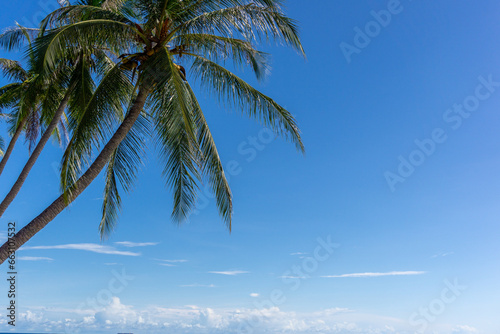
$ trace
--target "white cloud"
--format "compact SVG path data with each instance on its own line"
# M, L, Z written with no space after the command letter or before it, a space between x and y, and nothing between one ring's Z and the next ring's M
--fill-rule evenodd
M176 260L167 260L157 259L155 260L160 261L163 263L158 263L158 265L169 267L175 267L177 263L184 263L189 261L187 260L182 259Z
M475 328L467 325L458 325L453 328L453 333L467 334L472 333L476 333L479 331Z
M243 274L245 274L249 273L248 271L232 270L230 271L209 271L209 273L216 274L232 276Z
M391 271L393 272L377 273L375 272L357 273L350 274L336 275L321 276L321 277L326 278L340 278L357 277L355 278L362 277L374 277L395 276L402 276L417 275L421 275L427 273L424 271Z
M38 313L28 310L25 312L20 314L20 321L33 322L35 323L43 321L43 315L42 313Z
M280 276L277 278L288 279L305 279L310 278L306 276L290 275L283 275L285 276Z
M103 310L95 313L94 318L96 322L108 325L113 324L121 324L126 325L129 323L133 323L137 322L138 318L137 313L134 311L132 306L123 305L118 297L112 297L109 305Z
M432 256L431 257L431 258L444 257L451 255L455 254L453 253L455 252L448 252L444 253L439 253Z
M250 296L254 298L256 298L260 296L260 294L258 293L250 293Z
M115 242L116 245L118 245L130 248L135 247L141 247L150 246L154 246L160 244L157 242L144 242L140 243L127 241L123 241L119 242Z
M293 256L296 255L306 255L309 253L300 252L297 252L289 254Z
M126 256L138 256L142 254L133 252L125 251L120 251L115 249L114 247L96 244L88 243L83 243L79 244L71 244L48 246L35 246L23 247L18 250L62 250L81 250L86 251L103 254L119 255Z
M262 309L249 308L221 309L204 308L195 305L177 308L170 308L158 306L148 306L140 309L124 303L118 297L113 297L109 304L97 310L91 309L70 313L61 309L41 307L35 310L29 309L20 314L17 330L27 332L33 331L60 332L105 332L109 333L125 332L158 334L163 333L190 334L196 333L207 334L222 334L248 332L263 334L281 333L300 334L320 333L343 334L412 334L416 330L408 324L408 320L363 313L343 308L334 308L313 312L304 313L288 311L283 311L277 307ZM468 326L456 326L450 325L435 327L434 334L475 334L475 329ZM9 327L3 318L0 322L0 331L6 331Z
M20 256L16 258L19 260L26 261L53 261L54 259L47 257L36 257L24 256Z
M180 287L200 287L213 288L217 287L213 284L200 284L196 283L194 284L184 285L180 285Z

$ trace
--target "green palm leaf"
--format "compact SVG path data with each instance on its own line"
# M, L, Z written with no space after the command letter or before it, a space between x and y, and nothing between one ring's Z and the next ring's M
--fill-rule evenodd
M189 98L198 133L197 140L202 156L202 164L201 168L204 175L208 177L210 185L216 197L216 203L220 214L224 219L227 224L230 232L232 228L232 214L233 208L231 191L225 175L221 161L213 138L204 115L193 91L187 83L186 86L189 94Z
M150 105L155 122L156 141L161 160L165 163L163 172L169 186L173 189L174 195L174 204L172 216L176 222L181 222L185 220L195 206L196 202L198 187L198 183L201 179L199 172L200 156L200 152L195 138L187 132L186 128L193 128L194 121L190 112L186 120L190 124L186 124L185 112L183 112L175 84L172 79L162 87L158 87L151 97L155 104ZM183 93L187 93L182 86Z
M106 47L118 54L123 51L128 51L130 48L129 40L134 38L135 29L123 22L101 19L93 20L84 21L68 25L48 31L45 35L37 39L33 44L33 53L37 61L35 65L36 72L45 74L54 70L60 61L67 53L67 48L77 45L81 48L86 49L91 49L97 46L102 48Z
M294 118L287 110L282 107L269 97L263 94L235 75L223 67L205 58L196 55L192 55L195 59L192 65L191 69L195 76L200 82L202 86L218 98L220 102L225 103L234 108L243 110L250 116L261 121L263 125L271 127L274 131L288 139L294 143L299 151L303 152L304 148L298 127Z
M16 80L21 82L25 81L28 77L28 73L23 69L19 62L13 60L2 58L0 58L0 68L2 71L4 76L9 79L12 80Z
M133 88L128 78L120 68L120 64L116 64L103 78L100 82L94 93L86 105L85 109L70 119L70 128L73 134L64 154L61 171L61 185L63 190L69 191L85 166L89 163L92 156L93 149L99 148L103 140L105 140L116 123L123 118L122 110L123 106L128 104Z
M147 137L150 132L150 123L145 114L141 115L136 122L126 137L120 144L113 154L108 164L106 171L106 178L103 202L102 211L102 217L99 230L102 239L109 237L110 233L114 230L119 212L121 208L121 198L119 192L120 185L125 192L131 191L134 181L146 155L145 150Z
M17 26L4 30L2 34L0 34L0 47L8 51L18 50L22 48L26 43L31 43L31 41L37 37L40 32L39 29L32 28L28 28L21 26L18 23Z
M264 6L254 3L249 3L227 8L223 8L202 14L178 25L173 33L182 34L204 33L211 34L218 34L225 37L233 37L235 30L248 40L263 40L267 42L274 40L285 44L294 48L302 54L305 55L302 45L300 41L298 27L296 22L282 14L281 10L277 7L272 7Z
M184 48L189 52L202 56L218 63L230 59L235 66L240 67L250 65L258 80L265 78L269 71L268 60L268 54L255 49L250 42L240 39L223 37L209 34L189 34L187 35L179 35L174 37L173 41L180 46L178 50L174 50L176 54L182 55Z

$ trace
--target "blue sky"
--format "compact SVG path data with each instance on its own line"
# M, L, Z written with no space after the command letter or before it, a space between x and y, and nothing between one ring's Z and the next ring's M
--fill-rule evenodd
M272 73L260 88L290 110L299 121L307 151L305 157L297 153L291 144L270 137L265 129L235 112L223 111L201 91L199 96L228 172L235 202L233 233L229 235L210 200L182 227L170 223L172 197L164 185L159 164L151 153L132 194L124 197L124 207L117 230L108 241L101 243L97 232L103 187L102 177L91 185L79 199L18 252L18 331L98 332L259 333L499 333L500 325L497 314L500 303L500 248L498 244L500 203L500 39L499 2L486 0L479 4L468 1L307 1L289 0L287 13L300 22L307 60L282 47L263 47L273 54ZM54 145L46 149L19 196L1 220L3 231L11 220L23 226L44 209L59 194L57 168L62 151ZM0 18L1 26L35 23L47 9L54 8L52 0L20 0L4 3ZM21 142L2 176L0 194L5 194L28 156ZM0 330L10 330L5 317L0 317ZM5 279L1 279L0 291L8 291ZM6 293L2 293L2 305L7 305ZM17 55L1 53L2 58Z

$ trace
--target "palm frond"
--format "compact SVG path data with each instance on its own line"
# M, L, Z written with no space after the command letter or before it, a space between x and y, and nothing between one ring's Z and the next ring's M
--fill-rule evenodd
M5 109L10 108L17 104L20 100L23 89L22 84L20 83L12 83L7 85L0 88L0 109Z
M114 229L121 206L121 200L119 192L120 186L126 193L130 191L137 176L138 171L144 163L146 143L146 139L150 131L150 122L144 114L139 117L126 137L120 144L113 154L108 164L106 171L106 178L103 201L101 221L99 227L100 236L103 240L108 237Z
M38 108L34 108L27 114L27 121L25 131L25 140L28 144L28 147L30 154L36 145L40 132L40 111Z
M299 151L304 152L304 146L302 142L299 129L293 116L285 109L269 97L263 94L251 86L243 80L223 67L205 58L196 55L192 55L195 59L191 68L196 78L200 81L201 85L218 98L221 103L228 104L234 108L244 110L251 118L257 118L263 125L271 127L278 134L293 142Z
M172 93L176 98L184 120L185 129L187 134L193 139L195 138L194 130L190 116L190 111L187 104L188 98L186 94L185 84L178 68L169 55L167 56L168 60L169 71L171 74L170 81L174 89Z
M46 74L54 70L57 65L66 54L68 48L77 45L81 48L87 49L98 48L108 48L118 54L123 51L130 50L130 40L135 38L135 28L132 27L125 23L111 20L101 19L96 20L89 20L71 24L48 31L45 35L37 39L33 44L33 52L34 56L37 61L34 67L37 72Z
M99 148L101 143L110 133L118 121L123 118L122 109L129 101L133 88L128 78L122 71L117 63L100 82L84 111L71 118L69 124L71 131L73 135L64 153L61 172L61 186L64 191L68 191L77 179L81 172L83 167L89 164L94 149Z
M202 156L202 173L207 176L211 187L215 195L217 206L220 214L224 219L230 231L232 228L232 214L233 210L232 197L232 193L225 175L223 167L213 138L202 110L191 87L186 83L186 87L189 93L189 97L191 108L197 128L197 140Z
M2 58L0 58L0 68L2 71L4 76L9 79L11 80L15 80L21 82L25 81L28 77L28 74L23 68L19 62L13 60Z
M88 4L83 3L75 5L66 6L52 12L44 18L40 24L41 30L44 32L50 29L58 28L62 25L67 25L89 20L109 20L126 23L127 24L134 24L126 16L121 14L119 10L125 1L115 0L109 0L107 1L99 1L95 4Z
M69 115L71 115L73 119L77 121L79 117L83 114L88 104L92 97L95 88L95 84L91 72L90 65L85 54L80 53L77 62L73 69L69 85L72 89L70 90L69 111Z
M0 35L0 48L9 51L16 51L21 49L24 45L28 44L37 37L41 30L33 28L28 28L17 25L16 27L12 27L5 30Z
M218 63L230 59L234 66L241 67L250 65L257 78L261 80L269 73L268 54L255 49L250 42L240 39L223 37L209 34L190 34L175 36L172 41L179 45L179 50L173 50L181 56L185 47L187 52L197 54Z
M223 8L202 14L178 25L172 33L183 34L197 34L201 33L212 34L217 34L226 37L233 37L237 31L248 40L256 40L268 42L272 40L278 43L282 43L295 49L302 54L306 55L300 41L298 25L295 21L285 16L278 7L269 7L253 3L249 3L227 8Z
M173 219L179 223L184 221L189 215L195 206L198 188L198 182L202 179L199 173L200 153L196 140L185 129L193 127L193 119L191 113L188 113L188 119L189 125L185 124L186 120L181 105L174 82L171 80L161 87L157 87L152 94L150 107L155 123L156 142L159 152L160 158L164 163L163 173L168 184L174 192L174 203L172 215Z

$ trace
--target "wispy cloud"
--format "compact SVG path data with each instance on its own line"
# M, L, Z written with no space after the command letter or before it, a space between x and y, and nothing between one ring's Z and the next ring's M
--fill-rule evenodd
M80 250L92 252L102 254L119 255L126 256L138 256L142 253L138 253L126 251L120 251L113 247L103 245L87 243L82 243L80 244L71 244L48 246L35 246L23 247L18 250Z
M260 294L258 293L250 293L250 297L256 298L260 296Z
M174 267L178 265L176 264L188 262L188 260L182 259L171 260L159 259L155 259L155 260L160 262L158 265L170 267Z
M306 255L309 253L300 252L294 252L296 253L291 253L289 254L293 256L298 255Z
M180 285L180 287L199 287L209 288L213 288L217 287L213 284L200 284L196 283L194 284L184 285Z
M245 274L250 273L247 271L233 270L231 271L209 271L209 273L216 274L232 276L243 274Z
M288 279L306 279L309 277L305 276L291 275L283 275L285 276L280 276L277 278Z
M19 260L26 261L53 261L54 259L47 257L35 257L25 256L21 256L16 258Z
M453 333L458 333L456 334L463 333L477 333L478 331L477 329L471 326L465 325L458 325L453 328Z
M358 273L349 274L337 275L322 276L320 277L327 278L348 278L352 277L356 278L361 277L374 277L395 276L402 276L417 275L421 275L427 273L424 271L391 271L393 272L378 273L374 272Z
M431 258L444 257L451 255L455 254L453 253L455 252L447 252L443 253L439 253L432 256L431 257Z
M126 241L122 241L120 242L115 242L114 244L121 246L128 247L128 248L137 247L154 246L160 244L157 242L141 242L143 243Z

